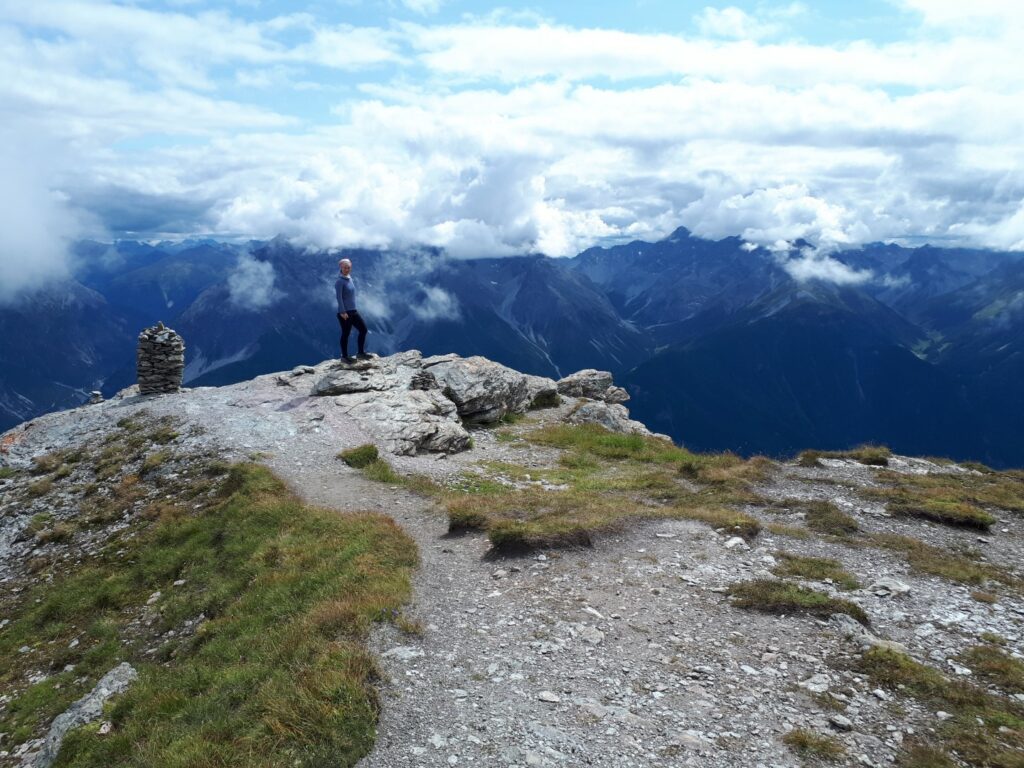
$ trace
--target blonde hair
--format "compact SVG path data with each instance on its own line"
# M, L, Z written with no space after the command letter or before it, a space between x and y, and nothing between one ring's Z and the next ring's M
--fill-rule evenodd
M343 258L338 262L339 270L342 265L347 264L351 267L351 261L347 258Z

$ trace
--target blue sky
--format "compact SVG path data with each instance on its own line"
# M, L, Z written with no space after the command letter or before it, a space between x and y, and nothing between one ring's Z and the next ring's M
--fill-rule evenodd
M0 283L8 291L68 270L67 244L77 237L285 236L317 246L432 244L460 257L543 251L561 257L600 242L661 237L682 224L706 238L738 234L754 244L781 249L799 237L816 244L821 252L877 240L952 242L1024 250L1024 5L1015 0L870 0L866 2L633 2L487 3L474 0L323 0L319 2L168 0L0 0L0 163L0 224L8 235L0 255Z

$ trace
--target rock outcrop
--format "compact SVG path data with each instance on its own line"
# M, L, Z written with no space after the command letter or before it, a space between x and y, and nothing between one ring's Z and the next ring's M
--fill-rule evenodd
M137 350L137 375L140 394L153 394L177 392L181 389L184 367L184 340L172 329L166 328L161 321L154 326L145 329L139 334Z
M557 386L553 380L527 375L482 357L463 358L457 355L444 355L425 359L422 366L433 374L445 395L455 403L460 417L468 424L482 424L495 423L510 413L522 413L530 408L557 404Z
M619 404L628 400L629 396L625 389L614 385L612 374L607 371L600 371L593 369L584 369L563 378L557 382L557 388L559 393L567 396L588 398L594 400L601 400L608 403Z
M549 378L525 374L482 357L463 358L455 353L425 358L414 350L344 365L336 362L313 383L311 394L331 398L386 450L398 455L414 455L424 450L449 453L467 449L471 439L465 427L497 423L508 414L521 414L533 408L557 407L562 403L561 389L568 397L583 398L568 418L573 423L594 423L619 433L651 435L644 425L629 418L628 411L619 403L628 397L623 389L613 386L610 372L581 371L557 383ZM303 371L279 378L278 383L289 385ZM595 400L584 399L589 396L571 392L594 394Z
M613 432L625 434L652 435L645 425L639 421L631 420L627 409L620 404L610 403L597 400L593 401L583 401L581 405L568 416L569 423L576 424L597 424Z
M105 702L112 696L123 693L139 675L129 663L121 663L101 678L91 692L80 699L53 721L40 751L24 759L20 768L49 768L56 760L64 738L69 731L95 721L102 715Z
M333 396L337 405L388 451L400 455L413 455L422 451L452 453L469 448L470 437L460 421L456 404L443 393L431 373L423 368L423 360L420 352L412 350L387 357L336 365L313 384L313 395Z

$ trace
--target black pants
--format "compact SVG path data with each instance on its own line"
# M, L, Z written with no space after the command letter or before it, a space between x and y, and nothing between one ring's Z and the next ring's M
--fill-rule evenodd
M348 357L348 345L350 334L354 326L358 332L358 354L365 354L365 341L368 330L364 321L356 311L349 311L346 319L342 317L341 312L337 315L341 328L341 334L340 341L342 357Z

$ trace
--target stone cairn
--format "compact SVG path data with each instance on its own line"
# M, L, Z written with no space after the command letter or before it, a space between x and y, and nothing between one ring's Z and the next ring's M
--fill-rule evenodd
M177 392L181 388L184 365L184 340L173 330L165 327L161 321L154 326L143 330L138 337L137 358L137 375L140 394L152 394Z

